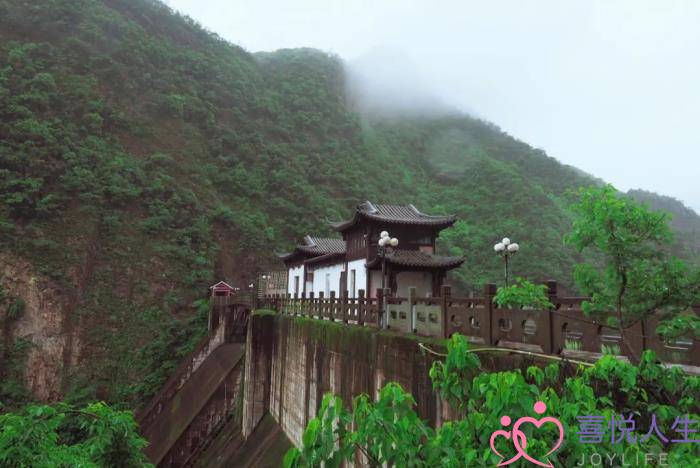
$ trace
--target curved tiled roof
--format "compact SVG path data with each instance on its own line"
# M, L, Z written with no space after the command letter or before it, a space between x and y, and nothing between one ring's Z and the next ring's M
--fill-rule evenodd
M278 255L280 257L284 260L290 259L296 255L301 254L306 257L316 257L331 254L344 254L346 251L345 241L338 238L331 238L313 237L308 235L303 238L304 243L296 246L292 252Z
M452 225L455 221L457 217L451 215L443 216L429 215L421 212L413 205L375 204L369 201L365 202L357 206L356 211L351 219L339 222L332 222L331 226L336 229L342 231L352 226L361 218L365 218L377 221L395 224L420 225L426 226L445 227Z
M299 245L295 247L307 253L320 255L332 253L345 253L346 249L345 241L338 238L326 238L307 236L304 238L305 244L303 245Z
M387 254L386 259L387 263L399 266L408 267L448 269L456 268L464 262L464 258L460 257L440 256L416 250L395 250ZM366 265L370 268L380 265L381 259L376 257Z

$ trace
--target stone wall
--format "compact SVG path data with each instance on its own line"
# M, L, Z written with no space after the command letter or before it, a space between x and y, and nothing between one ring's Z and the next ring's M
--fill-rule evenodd
M273 315L255 314L251 318L247 332L245 359L245 369L244 404L242 414L242 434L246 439L251 434L268 410L270 389L270 373L272 354L272 342L275 323Z

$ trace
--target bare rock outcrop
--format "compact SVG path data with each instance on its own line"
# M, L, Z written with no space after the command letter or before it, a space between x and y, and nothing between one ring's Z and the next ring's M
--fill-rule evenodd
M24 340L29 342L24 369L24 381L27 388L35 398L44 401L54 401L61 398L61 376L64 369L65 356L75 356L68 347L77 348L77 339L71 339L72 332L66 329L66 320L69 307L68 295L52 281L37 273L30 263L22 259L6 254L0 254L0 280L6 293L10 297L23 299L24 305L23 313L9 323L6 332L11 343L17 340Z

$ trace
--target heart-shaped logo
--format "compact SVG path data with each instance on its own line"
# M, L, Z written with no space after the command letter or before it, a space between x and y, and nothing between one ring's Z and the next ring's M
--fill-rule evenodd
M517 420L513 426L512 431L497 430L493 432L490 438L490 446L492 451L502 459L498 466L506 466L516 461L521 457L539 466L553 468L547 457L559 448L563 442L564 436L563 426L559 420L553 417L545 417L539 420L528 416L524 416ZM558 428L559 432L558 438L555 444L544 456L546 463L536 459L529 455L526 450L527 444L527 438L521 429L521 425L529 423L533 424L538 429L547 423L553 424ZM500 436L512 441L517 454L508 460L504 460L505 457L495 449L494 441ZM546 403L539 401L532 407L537 414L543 414L546 410ZM507 427L511 421L510 417L506 415L502 417L500 421L502 426Z
M558 449L563 441L564 435L563 427L558 419L551 417L545 417L538 420L531 417L522 417L516 421L513 427L513 434L522 434L520 428L523 424L532 423L538 429L546 423L553 423L559 430L558 439L554 445L544 456L545 460L552 453ZM520 443L521 438L516 436L513 440L514 445L518 453L522 453L523 458L537 465L545 467L554 467L550 462L544 463L531 457L526 451L526 445Z
M490 446L493 452L501 458L501 462L496 466L503 466L508 465L514 462L523 456L522 452L518 452L515 456L508 460L504 460L505 456L499 452L495 447L494 443L497 437L501 436L510 441L511 435L511 431L498 430L493 432L490 438ZM521 443L522 447L526 447L527 441L523 433L520 432L516 434L516 438L522 438Z

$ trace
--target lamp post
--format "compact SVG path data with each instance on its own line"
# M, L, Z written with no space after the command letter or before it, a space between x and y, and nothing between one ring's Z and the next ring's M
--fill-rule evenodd
M519 244L512 242L508 237L502 239L502 241L494 245L494 251L504 259L505 269L505 286L508 286L509 280L509 259L519 251Z
M384 295L386 284L386 255L392 252L394 248L398 246L399 242L397 238L390 238L388 231L381 231L378 243L378 255L380 256L382 263L382 297L383 303L381 306L381 313L380 317L381 325L382 330L388 327L386 313L387 305L387 298L385 293Z
M378 241L378 254L382 261L382 290L384 290L386 283L385 279L386 275L386 255L392 252L394 248L398 246L399 242L397 238L390 238L388 231L383 231L380 233L380 237Z

